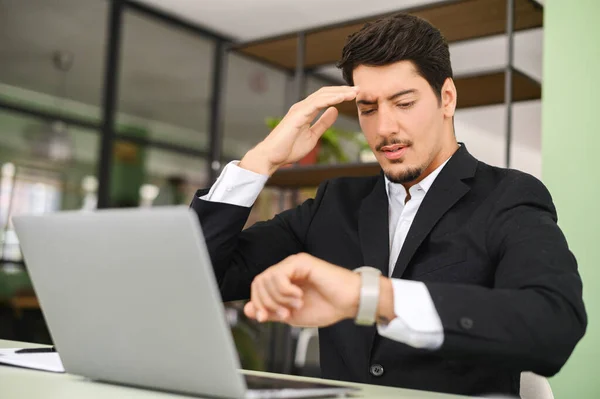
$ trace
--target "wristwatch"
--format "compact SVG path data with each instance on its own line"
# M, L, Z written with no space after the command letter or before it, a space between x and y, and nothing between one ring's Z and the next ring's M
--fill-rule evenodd
M380 289L380 281L381 271L376 268L368 266L364 266L353 270L361 275L361 286L358 310L355 320L356 325L370 326L375 323L377 309L379 301Z

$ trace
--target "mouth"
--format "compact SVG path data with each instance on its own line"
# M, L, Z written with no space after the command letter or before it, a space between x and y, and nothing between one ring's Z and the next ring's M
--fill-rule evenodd
M380 151L382 152L387 159L391 160L395 160L399 159L404 156L408 148L408 146L396 144L397 145L391 145L382 147Z

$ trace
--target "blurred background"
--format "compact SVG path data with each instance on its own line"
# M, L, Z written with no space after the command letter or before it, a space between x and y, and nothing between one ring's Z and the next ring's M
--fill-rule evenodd
M459 0L455 1L399 0L313 0L293 1L267 0L197 0L0 0L0 338L51 343L10 219L15 214L77 210L83 212L110 207L147 207L190 203L195 190L211 185L227 162L238 159L267 134L293 103L325 85L342 85L341 73L334 67L347 35L379 16L405 11L424 17L440 28L449 41L459 100L455 123L457 136L477 158L489 164L517 168L541 178L542 171L541 134L542 53L544 38L544 8L541 0ZM377 173L377 165L361 134L353 102L340 105L340 117L324 137L316 151L298 164L277 172L259 198L247 225L263 220L310 197L321 180L338 175L364 175ZM240 303L226 304L230 324L245 368L318 376L317 338L314 330L293 329L279 325L258 325L243 318Z

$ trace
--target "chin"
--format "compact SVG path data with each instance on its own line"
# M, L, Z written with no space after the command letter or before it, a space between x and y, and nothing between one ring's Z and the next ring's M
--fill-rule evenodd
M423 172L423 168L411 165L405 165L393 164L388 167L384 169L384 174L391 182L401 184L409 183L419 178Z

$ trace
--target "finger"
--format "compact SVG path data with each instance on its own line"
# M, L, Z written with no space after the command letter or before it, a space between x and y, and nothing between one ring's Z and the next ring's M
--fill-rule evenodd
M313 134L319 137L329 128L333 125L338 116L338 112L337 108L333 107L329 107L313 125L310 129Z
M255 310L256 319L260 322L266 321L268 316L268 312L265 308L259 295L260 288L259 287L260 282L259 278L255 278L251 286L251 301Z
M281 298L277 298L277 302L287 307L298 308L300 303L302 302L303 294L304 294L301 288L290 281L289 277L282 275L278 275L274 281L277 287L277 291Z
M312 121L320 111L334 105L354 99L357 95L357 91L349 91L351 92L337 93L323 93L314 97L310 97L294 105L291 110L295 111L294 114L301 115L303 119L306 118Z
M276 276L276 282L278 286L279 291L285 296L300 299L303 297L304 293L302 289L298 286L292 283L289 276L284 274Z
M285 304L280 301L281 295L282 294L278 293L273 280L271 279L265 282L265 286L271 299L275 302L276 308L271 315L276 314L279 319L285 320L289 315L289 310L285 306Z
M358 87L356 86L340 85L342 86L326 86L321 88L314 92L306 98L315 97L324 94L328 94L345 93L354 91L354 92L358 91Z
M256 319L256 314L257 312L253 302L249 301L251 302L246 303L244 307L244 313L248 318L252 319Z
M265 316L258 317L258 313L255 306L253 302L248 302L244 307L244 313L248 318L256 320L260 322L273 321L285 321L280 319L280 318L268 313L264 311ZM290 315L288 314L286 318Z
M256 293L257 297L259 298L262 305L268 316L271 314L275 314L279 308L279 307L275 300L271 296L267 287L268 279L263 279L260 282L259 288Z
M312 106L318 109L323 109L327 107L341 103L346 101L350 101L356 98L358 92L354 90L349 91L337 93L324 93L320 95L310 99L305 100L307 104Z
M305 253L300 253L287 257L282 263L281 267L292 284L296 282L303 281L308 278L311 268L322 261L319 259Z
M298 287L292 286L284 275L275 276L265 284L271 297L277 303L278 307L276 311L277 315L282 319L286 319L290 313L290 308L298 308L300 299L302 295L302 291Z

